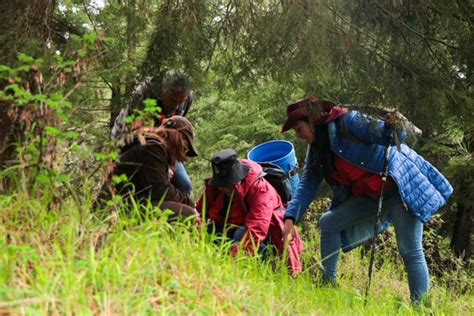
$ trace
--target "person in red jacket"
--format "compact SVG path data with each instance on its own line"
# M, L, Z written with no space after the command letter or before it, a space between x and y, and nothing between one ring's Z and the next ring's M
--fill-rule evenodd
M232 251L233 256L240 250L244 250L253 255L257 252L261 252L263 248L272 245L276 248L279 255L283 256L285 249L282 232L285 212L280 196L269 182L263 178L263 171L261 166L254 162L244 159L239 160L235 151L231 149L227 149L218 153L211 159L213 175L211 179L207 180L205 191L197 204L197 210L215 233L222 234L237 242ZM289 255L289 265L294 275L301 272L301 264L300 255L303 249L302 241L296 231L288 245Z

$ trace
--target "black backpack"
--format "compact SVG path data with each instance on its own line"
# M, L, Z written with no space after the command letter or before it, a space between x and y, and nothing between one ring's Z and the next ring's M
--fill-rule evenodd
M292 189L290 179L290 174L286 172L280 167L274 163L266 162L262 162L258 164L261 165L263 169L263 176L275 189L280 196L284 204L286 204L291 200L292 196Z

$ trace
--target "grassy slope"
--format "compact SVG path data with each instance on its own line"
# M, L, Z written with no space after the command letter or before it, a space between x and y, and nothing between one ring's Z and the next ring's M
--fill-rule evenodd
M308 250L305 254L306 272L296 279L290 278L284 269L273 271L269 264L261 264L257 259L246 257L229 258L226 254L229 245L215 246L206 235L188 223L172 226L158 218L162 215L159 210L151 211L143 220L134 215L131 219L112 217L106 220L94 220L87 205L78 206L68 199L56 210L46 210L49 198L33 199L20 195L0 198L0 312L36 314L148 314L152 313L171 314L257 314L261 315L280 314L323 314L346 315L415 314L419 312L410 308L407 300L408 291L402 267L387 263L375 272L370 299L365 307L362 294L366 283L367 259L361 259L358 250L342 257L340 288L318 287L313 280L317 274L317 236L307 243ZM473 313L474 296L453 296L446 287L435 283L431 292L432 308L420 311L441 314L469 315Z

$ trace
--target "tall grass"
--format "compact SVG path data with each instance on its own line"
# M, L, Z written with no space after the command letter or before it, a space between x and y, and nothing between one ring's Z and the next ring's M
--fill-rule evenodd
M409 304L407 282L401 265L385 259L376 271L367 305L362 294L366 283L367 260L356 251L342 256L340 284L338 288L318 286L318 237L316 232L307 242L304 256L305 270L298 278L292 278L283 266L263 262L259 259L240 254L234 258L229 257L230 244L219 242L190 220L170 225L166 219L168 213L152 207L140 209L137 205L131 213L122 208L110 213L93 212L87 201L80 205L70 196L56 202L46 190L42 196L35 198L22 193L0 197L0 313L25 314L74 314L78 315L99 314L113 315L122 314L177 314L276 315L280 314L305 315L312 314L347 315L430 314L463 315L473 314L474 299L472 295L457 295L441 284L432 283L431 306L414 309Z

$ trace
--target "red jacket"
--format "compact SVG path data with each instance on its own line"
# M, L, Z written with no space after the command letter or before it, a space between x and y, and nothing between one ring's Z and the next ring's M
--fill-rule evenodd
M269 236L273 245L277 248L280 255L284 253L284 244L282 240L282 233L284 222L284 215L285 211L280 197L271 184L261 177L262 169L260 165L248 160L242 159L241 162L251 167L248 176L240 183L234 186L235 190L229 214L227 219L227 223L239 226L245 225L248 230L247 237L241 243L250 253L254 254L254 245L260 244ZM206 217L217 223L224 224L225 218L220 215L219 211L225 207L224 203L225 195L216 188L207 183L205 193L199 200L196 207L201 216L203 215L203 205L206 205ZM298 274L302 270L300 255L303 249L303 244L296 230L293 235L293 239L289 245L289 263L294 275Z

